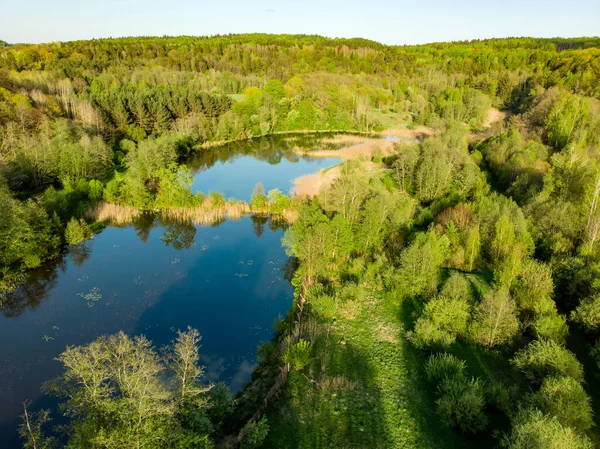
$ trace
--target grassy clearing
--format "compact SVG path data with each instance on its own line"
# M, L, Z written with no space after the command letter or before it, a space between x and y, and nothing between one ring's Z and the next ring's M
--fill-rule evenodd
M345 305L339 309L333 321L317 320L318 334L314 341L313 359L304 374L292 371L280 400L267 414L271 428L265 448L446 448L477 447L488 442L470 440L443 426L435 412L435 393L426 380L422 368L425 359L406 339L402 308L391 299L371 298L362 304L357 315L344 313Z

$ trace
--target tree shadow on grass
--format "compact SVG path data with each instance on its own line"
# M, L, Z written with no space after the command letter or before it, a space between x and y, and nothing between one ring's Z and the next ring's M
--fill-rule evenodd
M372 362L372 354L367 353L367 348L346 341L343 336L337 333L331 333L326 350L324 339L317 343L313 354L322 354L321 359L314 362L310 369L304 369L305 374L292 371L288 378L284 394L279 403L273 407L268 414L272 430L263 448L387 448L392 447L383 417L383 411L380 387L377 383L376 368ZM310 382L307 378L317 380L318 385Z
M490 425L484 430L475 435L463 433L445 426L436 410L437 386L428 381L424 372L424 366L427 359L427 355L413 346L406 338L406 331L414 328L415 311L420 307L414 301L406 300L401 303L397 317L399 325L405 329L400 332L399 339L402 350L407 372L406 376L411 388L409 394L404 390L398 391L399 395L405 397L408 403L409 410L416 419L419 432L423 437L419 446L435 449L448 448L469 448L496 447L498 442L492 435L492 430L501 427L503 431L509 422L504 415L495 411L486 411L490 419ZM485 372L484 366L494 366L498 361L495 355L490 356L494 359L494 364L487 360L488 354L483 354L484 351L470 352L474 348L458 347L459 351L455 355L459 358L465 360L467 365L467 375L472 376L477 376ZM488 379L481 377L484 381Z

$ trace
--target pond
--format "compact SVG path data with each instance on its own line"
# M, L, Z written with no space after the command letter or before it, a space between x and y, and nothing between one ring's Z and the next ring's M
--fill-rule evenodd
M227 198L249 201L253 190L257 183L261 183L266 191L276 188L289 195L295 178L334 166L341 161L337 158L314 158L301 152L313 149L337 149L345 145L343 140L336 141L331 134L310 135L282 136L266 137L228 144L218 148L201 149L192 154L188 163L195 177L192 186L194 193L201 191L206 194L210 191L220 192Z
M175 331L190 326L198 329L202 336L201 356L207 382L225 381L234 391L244 386L257 363L257 345L272 338L275 319L286 314L291 304L293 291L288 279L287 260L281 241L283 229L265 218L247 216L238 221L227 221L213 227L198 227L190 224L162 222L153 215L146 214L127 227L109 227L85 245L72 250L62 258L31 273L29 281L2 310L0 317L0 403L0 439L4 448L21 447L15 433L24 400L32 401L32 409L54 405L53 400L43 396L40 387L42 383L60 374L61 365L53 359L69 345L87 344L102 334L112 334L122 330L131 335L145 334L156 346L166 345L175 337Z

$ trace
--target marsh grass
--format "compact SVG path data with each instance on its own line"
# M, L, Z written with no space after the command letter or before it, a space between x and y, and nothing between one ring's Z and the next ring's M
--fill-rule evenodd
M207 198L198 207L167 207L154 210L161 218L178 221L189 221L198 225L212 225L220 223L227 219L237 220L251 213L257 213L261 215L270 215L272 221L279 223L292 223L297 219L298 213L296 209L285 209L279 214L269 214L269 209L253 210L248 203L234 200L216 203ZM110 221L120 225L130 223L145 211L134 207L100 201L88 209L84 214L87 219L99 222Z

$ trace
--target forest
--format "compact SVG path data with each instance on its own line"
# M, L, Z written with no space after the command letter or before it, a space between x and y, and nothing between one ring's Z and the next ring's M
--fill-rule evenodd
M101 230L105 223L92 220L85 212L99 202L142 210L218 208L227 200L216 192L192 193L187 157L222 143L290 132L384 133L388 129L427 127L432 135L420 142L395 142L394 152L342 163L340 176L317 196L305 199L256 189L247 210L289 215L291 223L282 242L295 266L293 307L278 327L276 337L259 348L260 362L251 383L234 398L223 385L204 382L198 356L198 331L180 331L172 345L158 352L144 336L107 335L86 346L68 348L59 358L65 373L46 388L64 400L61 410L70 422L65 431L66 447L97 448L243 447L248 448L450 448L501 447L513 449L588 448L600 446L600 249L600 38L552 39L516 38L392 47L362 39L331 39L315 36L249 34L207 37L147 37L0 46L0 303L36 267ZM21 432L26 448L48 448L58 443L50 433L48 412L28 413L25 407Z

